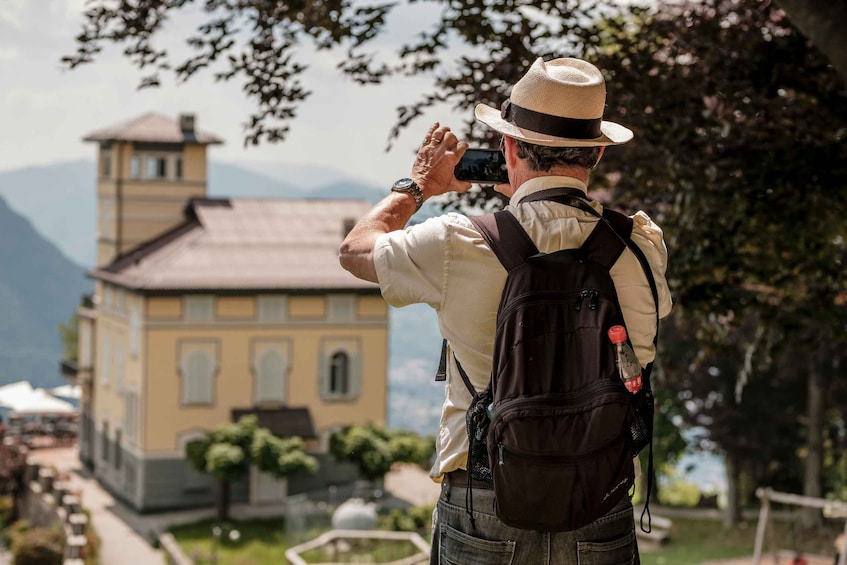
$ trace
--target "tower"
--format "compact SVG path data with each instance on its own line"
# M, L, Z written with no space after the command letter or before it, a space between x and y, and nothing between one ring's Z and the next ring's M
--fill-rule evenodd
M194 115L188 114L181 115L175 120L156 113L148 113L135 119L87 134L83 140L99 143L97 170L97 265L105 265L121 254L178 224L184 219L183 210L190 198L205 197L207 193L207 145L223 143L217 136L197 130Z

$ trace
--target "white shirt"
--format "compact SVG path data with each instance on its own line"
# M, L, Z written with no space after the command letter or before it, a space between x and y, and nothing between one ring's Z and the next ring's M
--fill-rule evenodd
M420 302L427 303L436 310L441 334L450 344L445 401L436 442L436 459L430 475L438 481L444 473L466 466L468 445L465 417L471 398L452 361L453 353L457 357L477 390L484 389L490 379L497 309L507 273L466 215L451 213L427 220L420 224L379 236L374 248L374 262L383 297L390 304L398 307ZM571 187L586 191L586 185L575 178L547 176L528 180L512 196L508 209L515 215L542 253L579 247L593 230L598 218L576 208L548 201L530 202L518 205L521 199L533 193L555 187ZM626 250L611 270L625 322L638 359L643 367L654 359L653 337L656 330L656 309L647 279L640 264L631 251ZM659 314L662 318L670 312L672 303L665 276L667 253L661 230L643 211L633 215L632 240L642 249L652 268L659 295ZM592 201L591 205L602 214L602 205Z

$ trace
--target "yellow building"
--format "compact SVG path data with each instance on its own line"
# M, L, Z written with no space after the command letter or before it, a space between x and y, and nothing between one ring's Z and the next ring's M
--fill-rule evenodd
M361 282L339 267L336 252L345 233L371 205L359 200L206 199L206 147L219 139L195 130L191 116L175 120L149 113L134 121L87 135L86 140L100 142L98 194L98 267L89 274L96 281L94 297L80 307L78 380L82 386L80 456L105 486L140 511L211 504L215 494L212 478L192 470L184 458L185 445L214 427L248 413L258 414L260 424L279 434L303 436L323 466L318 476L276 481L252 469L249 479L233 488L233 500L260 503L280 502L285 495L352 480L351 467L334 465L326 454L328 434L342 425L386 422L388 309L376 285Z

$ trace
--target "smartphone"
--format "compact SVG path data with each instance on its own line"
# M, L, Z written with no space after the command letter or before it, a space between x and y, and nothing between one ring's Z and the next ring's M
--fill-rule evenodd
M457 179L474 183L489 184L509 183L504 154L498 149L468 148L455 168L454 173Z

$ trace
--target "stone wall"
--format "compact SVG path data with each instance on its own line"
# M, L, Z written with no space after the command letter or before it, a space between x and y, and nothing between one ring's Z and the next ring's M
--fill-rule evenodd
M37 464L28 462L25 476L26 486L18 508L20 518L28 521L32 526L49 528L59 525L63 528L66 538L65 565L82 565L87 551L89 551L86 533L89 527L88 517L83 511L78 493L72 490L69 483L62 480L53 468L42 468Z

